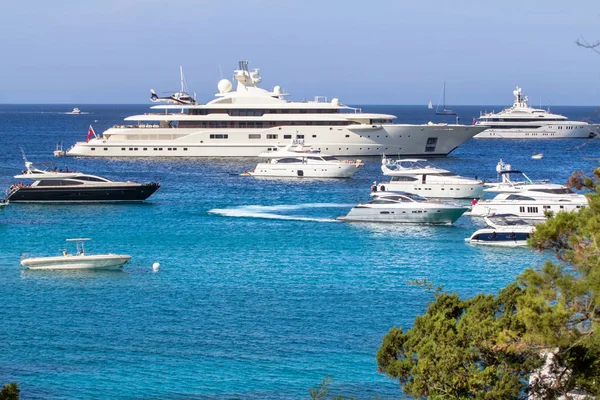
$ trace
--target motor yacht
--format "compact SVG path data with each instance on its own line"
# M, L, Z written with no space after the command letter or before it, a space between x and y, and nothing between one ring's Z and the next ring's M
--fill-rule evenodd
M550 183L550 180L532 180L523 172L519 170L514 170L511 165L506 163L501 158L496 167L496 171L498 176L497 182L493 183L486 183L485 188L485 192L510 193L520 192L525 190L542 193L559 194L569 194L573 192L567 187L563 185Z
M330 155L306 148L302 142L298 142L289 145L280 150L260 154L259 157L268 158L267 162L258 163L256 167L253 171L248 172L248 175L259 177L292 177L315 178L350 178L357 172L359 168L364 166L361 160L340 160Z
M470 238L464 240L473 244L479 244L511 247L527 245L527 240L533 233L535 229L534 225L514 215L506 214L489 216L484 218L489 227L480 229L473 233Z
M458 199L478 199L483 195L484 187L484 182L476 179L460 176L450 171L427 164L425 159L407 159L391 160L383 156L381 167L383 174L390 177L390 181L377 183L372 186L372 191L382 192L387 191L397 191L417 194L429 198Z
M259 87L262 78L258 69L250 70L247 61L241 61L233 76L237 86L233 89L232 81L224 79L218 82L215 98L205 104L200 104L182 90L174 95L161 98L152 91L151 101L164 103L152 106L150 113L128 116L123 124L115 125L98 136L77 143L67 151L67 156L112 157L256 157L260 154L285 145L295 139L304 139L316 149L335 156L372 156L384 154L446 156L460 145L488 127L482 126L447 124L394 124L395 115L363 112L360 108L345 106L338 98L329 99L317 95L313 101L289 101L279 85L269 90Z
M72 111L71 114L81 114L81 110L79 108L75 107Z
M537 190L526 190L518 192L505 192L499 193L491 199L484 199L479 201L473 205L469 215L478 216L487 216L495 214L513 214L527 220L536 221L542 221L546 219L548 212L556 213L562 211L576 211L588 204L587 198L583 195L577 194L553 193L548 189L541 189Z
M25 169L22 174L13 176L17 180L33 180L31 184L18 183L11 186L7 197L13 203L27 202L140 202L145 200L161 186L157 183L149 183L139 184L131 181L123 182L112 181L108 179L75 171L64 170L55 168L51 169L41 169L42 165L54 165L54 163L41 163L34 164L26 160Z
M85 254L85 241L92 240L88 238L76 238L74 239L67 239L68 242L75 242L76 246L76 254L69 254L66 249L62 251L62 254L58 256L42 257L31 257L24 255L21 260L21 265L29 269L36 270L88 270L92 269L99 270L114 270L122 268L132 257L128 255L107 254L91 255Z
M600 125L592 124L582 121L568 121L567 117L557 114L552 114L549 110L537 109L529 106L527 96L523 96L521 87L517 87L513 92L515 99L513 106L498 113L484 113L475 121L475 126L484 126L489 128L475 136L475 138L496 139L556 139L591 138L598 134Z
M405 223L430 224L451 224L457 220L469 208L450 204L429 201L418 195L412 193L402 192L379 192L374 195L372 200L366 203L362 203L352 208L346 216L337 218L342 221L355 222L382 222Z

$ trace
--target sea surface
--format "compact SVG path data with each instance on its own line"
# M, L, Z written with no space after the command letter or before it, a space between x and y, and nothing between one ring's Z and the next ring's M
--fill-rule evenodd
M552 255L525 249L502 249L472 246L463 242L482 222L462 216L454 226L415 226L341 223L334 220L359 202L368 200L371 182L382 180L379 157L366 158L366 167L349 180L275 180L238 176L256 165L257 159L96 159L52 158L56 144L62 142L65 148L85 138L90 123L98 134L129 115L146 112L146 105L0 105L0 189L7 189L23 168L22 150L31 162L56 161L62 166L119 180L158 181L163 186L144 204L36 205L12 204L0 213L0 383L19 382L23 399L309 399L308 390L330 375L330 394L359 398L405 398L398 384L378 373L375 355L385 333L394 325L408 328L433 298L431 293L407 282L423 278L463 296L496 292L527 267L540 265ZM562 184L575 169L589 172L600 164L600 140L470 140L447 157L433 163L464 175L496 180L495 167L500 158L536 179L548 178ZM51 256L67 246L66 237L90 237L88 252L130 253L132 260L121 272L39 272L23 270L19 264L22 253ZM444 121L422 106L362 106L363 110L398 115L398 122L420 123ZM455 106L463 122L469 124L482 110L501 110L501 106ZM577 120L594 115L594 107L555 107L551 110ZM531 160L534 151L545 154L543 160ZM68 114L76 106L88 114ZM160 272L151 271L154 262L160 262Z

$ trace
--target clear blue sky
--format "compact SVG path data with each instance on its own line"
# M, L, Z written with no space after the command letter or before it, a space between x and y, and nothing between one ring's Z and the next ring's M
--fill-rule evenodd
M568 105L600 105L600 55L574 45L580 35L592 42L600 38L600 5L599 1L529 0L482 1L334 0L259 0L237 1L215 0L48 0L12 1L0 1L0 103L147 103L150 88L160 91L175 90L179 87L179 65L183 65L188 84L203 102L212 98L222 69L224 77L229 78L239 59L248 59L252 68L260 68L265 89L279 84L296 99L312 99L316 94L339 98L345 104L424 104L431 99L436 105L444 80L447 80L447 104L511 104L513 87L521 85L533 104Z

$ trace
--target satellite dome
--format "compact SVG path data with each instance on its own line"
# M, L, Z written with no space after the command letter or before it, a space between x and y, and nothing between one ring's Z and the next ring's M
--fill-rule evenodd
M277 94L281 94L281 87L279 86L275 86L273 90L273 93Z
M227 79L221 79L218 83L218 89L221 94L228 93L232 88L232 83Z
M331 102L334 106L339 106L340 104L340 100L337 98L333 98Z

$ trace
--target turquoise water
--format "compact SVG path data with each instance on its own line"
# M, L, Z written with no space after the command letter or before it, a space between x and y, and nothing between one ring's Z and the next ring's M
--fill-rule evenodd
M261 180L236 175L255 166L256 159L180 159L60 159L61 165L111 178L161 182L162 188L144 205L10 205L0 215L0 383L17 380L23 388L23 398L161 398L177 399L202 398L308 398L308 390L329 374L333 379L330 394L360 397L403 398L400 386L377 372L375 354L384 334L392 325L411 326L414 317L425 310L431 294L406 282L425 278L463 295L496 291L528 266L539 265L549 256L526 249L497 249L467 245L464 241L481 223L463 216L455 226L432 227L342 223L334 221L356 203L367 199L370 182L381 179L378 158L370 158L354 179L313 181ZM57 141L69 145L84 138L91 122L98 133L126 116L147 110L146 106L79 106L90 115L63 115L75 106L27 106L0 106L0 187L7 188L22 168L21 146L32 161L50 161ZM600 154L598 140L576 149L586 141L470 141L436 164L462 174L493 180L499 156L534 177L564 182L574 169L591 170ZM121 272L66 273L23 271L18 264L22 253L50 255L65 247L65 237L93 237L87 251L131 254L132 262ZM400 122L425 122L432 117L419 107L371 106L368 110L403 115ZM553 108L577 119L590 113L592 108ZM468 122L480 108L466 107L458 110ZM533 151L545 153L544 160L530 160ZM162 264L159 273L151 272L154 261Z

